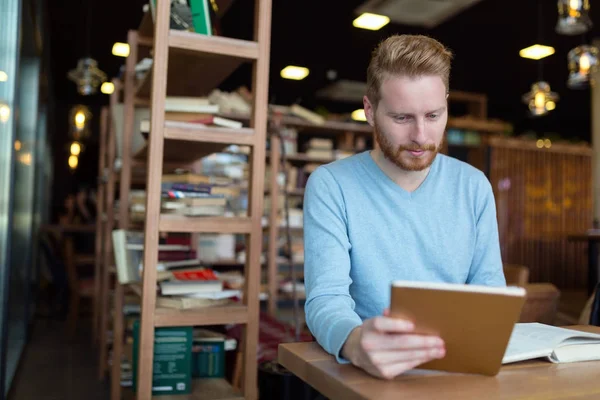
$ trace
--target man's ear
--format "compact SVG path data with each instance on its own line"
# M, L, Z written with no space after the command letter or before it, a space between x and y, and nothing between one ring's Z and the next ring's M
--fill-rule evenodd
M367 96L363 96L363 104L365 116L369 125L374 126L374 118L375 110L373 106Z

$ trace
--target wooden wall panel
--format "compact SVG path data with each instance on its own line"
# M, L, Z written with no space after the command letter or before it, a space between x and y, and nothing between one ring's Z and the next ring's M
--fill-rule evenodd
M490 139L490 167L489 176L496 198L502 255L504 263L521 264L530 267L530 282L550 282L563 289L577 289L587 287L587 244L580 242L568 242L567 235L571 233L583 232L592 226L591 150L587 147L563 145L540 148L530 141L511 139Z

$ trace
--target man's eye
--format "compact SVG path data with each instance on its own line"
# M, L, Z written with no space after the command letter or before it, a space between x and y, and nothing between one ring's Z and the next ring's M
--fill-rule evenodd
M438 114L429 114L429 118L432 119L436 119L438 116Z
M397 121L404 121L408 118L405 116L396 116L395 119Z

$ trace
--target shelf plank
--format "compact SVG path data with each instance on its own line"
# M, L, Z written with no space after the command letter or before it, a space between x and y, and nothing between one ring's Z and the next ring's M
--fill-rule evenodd
M169 33L169 47L173 49L178 49L208 54L220 55L249 60L254 60L258 58L258 44L254 42L242 40L219 36L210 36L179 30L171 30Z
M182 310L167 308L156 308L154 320L156 327L189 326L198 326L231 324L245 324L248 320L248 314L246 305L236 305L188 309Z
M187 96L198 97L207 96L212 90L216 88L244 62L257 57L258 53L258 47L256 43L247 41L222 37L208 36L184 31L170 30L169 37L170 48L167 75L167 96ZM138 84L136 91L136 97L143 99L149 98L151 91L151 86L153 71L153 67Z
M307 133L336 136L342 133L348 132L363 135L371 136L373 133L373 128L366 123L360 122L352 122L327 120L322 124L317 124L294 115L285 115L280 119L283 126L296 128L301 133ZM219 113L220 116L227 118L239 120L245 122L249 122L249 116L237 113ZM271 105L271 111L268 119L273 119L277 105Z
M192 393L188 395L167 395L153 396L153 399L160 400L243 400L244 396L240 392L235 390L227 380L220 378L201 378L192 380Z
M303 153L297 153L293 154L286 155L286 161L292 163L308 163L323 164L327 164L338 160L334 157L330 158L324 158L310 157ZM270 155L268 153L267 158L270 159Z
M188 217L179 215L161 214L159 224L159 231L164 232L179 232L202 233L251 233L252 229L252 222L251 218L245 217Z
M183 141L207 143L215 143L227 145L233 144L242 145L255 145L255 140L254 129L248 128L240 128L236 129L221 127L205 126L200 124L176 121L165 121L164 137L167 139Z

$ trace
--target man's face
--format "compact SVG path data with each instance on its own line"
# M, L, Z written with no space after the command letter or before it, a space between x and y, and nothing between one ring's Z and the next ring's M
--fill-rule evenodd
M382 82L380 90L380 101L375 109L365 95L364 101L365 113L370 124L374 127L375 137L385 157L405 171L422 171L430 166L441 148L447 120L447 93L446 88L441 78L437 76L423 76L415 78L411 78L404 76L389 77Z

